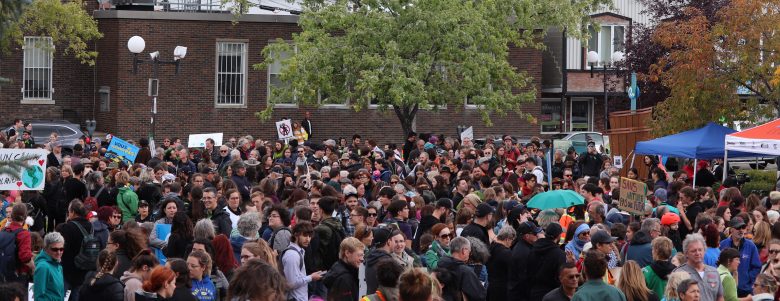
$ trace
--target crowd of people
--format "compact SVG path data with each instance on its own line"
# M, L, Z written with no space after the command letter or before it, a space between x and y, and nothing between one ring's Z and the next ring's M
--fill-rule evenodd
M209 138L204 148L186 148L177 138L166 138L153 150L146 138L136 142L141 150L133 163L104 157L111 137L101 141L84 137L66 154L54 133L44 145L29 141L29 128L19 120L17 131L0 134L0 141L7 148L43 148L49 150L44 191L3 191L0 229L0 292L0 300L25 300L29 283L35 300L270 300L382 300L420 301L503 300L533 301L586 300L669 300L690 301L778 300L780 269L780 192L744 197L732 177L713 190L714 181L724 170L721 161L685 166L672 174L652 155L644 159L651 172L642 176L633 168L622 171L590 141L585 152L552 149L550 141L534 138L524 145L505 135L500 143L476 144L441 135L410 133L403 144L380 145L360 137L318 140L296 121L296 139L269 142L249 136L231 137L218 146ZM649 185L644 215L632 215L618 208L620 173ZM583 205L542 210L526 206L536 195L558 189L573 190L585 199ZM695 167L697 185L709 181L710 186L691 187Z

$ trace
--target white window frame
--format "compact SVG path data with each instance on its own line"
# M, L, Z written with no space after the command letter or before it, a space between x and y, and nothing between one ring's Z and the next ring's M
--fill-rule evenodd
M272 69L270 65L267 69L267 88L266 105L270 105L269 100L271 96L271 91L272 87L271 82L271 75L279 73L271 73ZM277 103L273 104L275 108L298 108L299 106L297 96L293 95L293 103ZM294 53L297 53L297 45L293 45ZM270 44L275 41L269 41ZM318 94L318 103L319 101L319 92ZM291 40L287 42L292 43ZM274 58L274 55L270 56Z
M478 109L484 109L485 107L485 105L481 104L469 104L469 100L468 96L464 98L464 108L467 109L473 110ZM488 89L491 90L492 90L492 84L488 84Z
M248 40L224 39L218 39L215 44L215 75L214 104L216 108L246 108L248 100L248 49L249 47ZM221 49L220 44L240 44L244 46L241 54L243 67L241 66L243 76L242 81L241 94L242 92L241 103L220 103L219 86L219 80L221 73L219 72Z
M624 47L623 51L625 51L626 37L626 29L628 26L621 24L601 24L600 27L610 27L610 47L609 56L611 61L611 56L614 52L615 44L615 27L623 27L623 43ZM600 30L594 34L597 36L596 51L599 55L599 63L594 66L596 67L602 67L604 62L601 60L603 53L601 48L602 44L602 37L604 33L604 30ZM585 53L587 58L587 52L591 51L590 46L590 42L588 39ZM586 60L585 64L587 71L591 67L589 63ZM590 25L588 29L592 28Z
M343 102L345 103L322 103L322 97L321 92L319 89L317 92L318 102L318 104L323 108L336 109L348 109L350 104L349 100L348 99Z
M22 67L23 71L21 92L22 96L21 104L54 104L53 96L54 92L53 81L53 56L55 47L54 46L51 37L37 36L25 36L24 39ZM47 40L49 49L40 49L40 53L44 54L44 58L35 58L35 60L48 60L48 67L49 71L48 76L48 91L49 89L48 97L26 97L26 81L25 79L27 75L28 69L46 69L46 67L25 67L28 45L35 47L35 44L42 40Z
M561 103L561 99L549 98L542 98L540 101L540 105L544 105L542 104L546 102L549 103L556 103L560 105L563 112L559 112L561 120L557 121L559 122L559 127L561 131L555 132L546 132L542 129L544 129L544 125L542 125L540 120L540 134L555 134L560 133L565 130L564 129L564 125L560 123L562 122L566 113L565 110L565 106ZM541 114L541 106L540 108L540 116Z
M569 123L568 121L569 131L574 132L572 115L573 113L573 102L588 102L589 108L589 123L587 131L592 131L593 127L594 117L594 98L571 98L569 102L569 113L568 111ZM581 132L580 130L576 132ZM581 131L584 132L586 131Z

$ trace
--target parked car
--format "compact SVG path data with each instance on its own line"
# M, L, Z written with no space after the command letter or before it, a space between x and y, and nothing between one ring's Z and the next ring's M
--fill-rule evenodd
M551 135L551 140L558 140L571 141L572 145L570 146L574 147L577 153L582 153L587 151L587 144L590 140L594 142L598 151L603 154L609 154L608 139L609 138L605 139L603 134L599 132L564 132L560 133Z
M78 139L83 136L86 136L78 124L75 124L65 120L25 120L25 122L30 122L33 128L32 135L37 145L38 144L43 144L49 141L49 137L51 133L58 133L58 140L62 145L63 149L63 153L70 154L72 153L73 146L78 143ZM5 134L14 125L9 125L2 128Z

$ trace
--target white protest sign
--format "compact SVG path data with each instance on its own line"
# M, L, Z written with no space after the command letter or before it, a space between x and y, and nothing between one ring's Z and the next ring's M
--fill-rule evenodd
M45 173L48 151L41 149L0 149L0 165L2 172L0 172L0 190L40 190L44 189Z
M221 146L223 139L223 133L209 133L207 134L193 134L189 135L188 142L188 148L199 147L205 147L205 143L208 138L214 139L214 146Z
M276 128L279 140L280 139L281 140L294 138L291 122L289 119L285 119L287 120L283 120L276 122Z
M622 156L614 156L613 161L613 166L617 168L623 168L623 160Z
M460 135L461 141L465 141L466 139L474 141L473 140L473 127L467 127Z

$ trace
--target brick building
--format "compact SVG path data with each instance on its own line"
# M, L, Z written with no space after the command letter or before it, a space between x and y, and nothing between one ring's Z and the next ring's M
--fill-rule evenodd
M369 108L356 112L346 104L330 104L317 107L300 107L294 104L277 104L272 119L262 122L254 115L267 107L268 86L274 81L274 70L254 70L251 66L262 61L261 50L275 38L289 39L298 29L296 15L272 13L246 15L235 25L229 13L209 13L195 10L177 11L98 10L93 1L88 1L104 37L92 44L99 54L95 67L81 65L72 57L63 55L59 49L52 55L35 49L35 38L31 37L28 45L0 57L0 74L12 79L13 83L0 88L0 102L6 109L0 112L0 118L9 124L13 118L66 119L82 124L88 119L96 119L98 131L108 132L127 139L137 139L149 134L152 100L147 96L148 80L152 76L151 65L141 64L137 73L133 75L133 55L127 48L127 39L138 34L146 40L146 48L140 57L147 58L150 52L159 51L162 59L172 59L174 48L179 45L188 47L187 56L181 63L180 73L175 75L172 66L161 66L159 73L159 92L155 130L157 138L166 136L186 138L187 134L221 132L227 135L251 134L264 139L275 138L274 121L285 117L301 120L305 111L311 112L315 139L346 137L354 133L383 142L399 142L403 140L401 126L393 112ZM491 134L509 134L525 137L577 130L603 130L603 104L599 109L599 101L603 93L601 73L592 78L583 59L587 49L584 43L564 37L553 29L547 39L549 51L530 49L510 48L509 62L534 78L533 85L537 92L537 101L525 106L524 112L540 117L538 124L532 124L510 112L505 118L493 116L494 127L484 127L479 111L465 103L460 107L451 106L437 112L420 110L416 122L417 131L456 135L456 125L474 125L475 138ZM622 26L620 34L626 35L633 19L612 13L594 15L611 26ZM610 99L611 110L624 109L628 104L622 87L615 87ZM633 4L630 0L615 0Z

